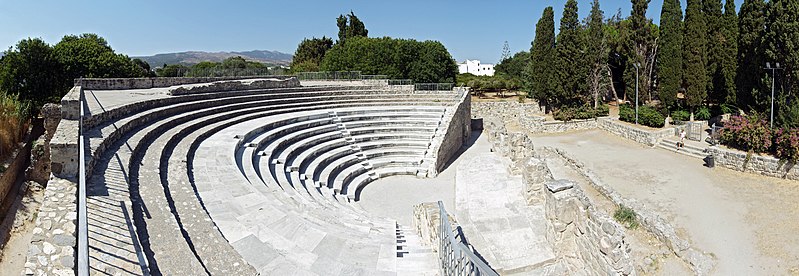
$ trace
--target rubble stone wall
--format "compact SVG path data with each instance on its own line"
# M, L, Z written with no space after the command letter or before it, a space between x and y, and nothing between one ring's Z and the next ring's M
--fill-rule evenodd
M748 157L746 152L735 150L722 148L713 146L708 148L708 153L714 156L715 160L715 165L738 171L751 173L780 178L795 180L799 180L799 167L795 162L779 160L780 159L770 156L762 156L754 154Z

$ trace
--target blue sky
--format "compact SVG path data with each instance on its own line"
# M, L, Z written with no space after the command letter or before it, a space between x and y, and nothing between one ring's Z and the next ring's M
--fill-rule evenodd
M337 36L335 20L338 15L353 10L366 25L370 36L386 36L441 41L457 60L480 59L487 64L497 62L500 57L504 41L508 41L511 52L527 50L534 36L534 26L546 6L554 6L557 26L566 0L548 1L531 0L499 1L464 0L458 1L418 0L398 1L366 0L334 1L326 0L300 1L156 1L152 0L124 1L51 0L19 1L0 0L0 49L4 50L26 37L39 37L52 44L58 42L63 35L90 32L104 36L117 52L133 56L193 50L212 51L275 50L292 54L298 43L305 37ZM601 6L608 17L620 9L623 16L630 15L631 1L615 0L600 0ZM662 0L652 0L647 15L658 23ZM586 17L590 9L590 0L578 0L580 17ZM735 0L738 7L744 0Z

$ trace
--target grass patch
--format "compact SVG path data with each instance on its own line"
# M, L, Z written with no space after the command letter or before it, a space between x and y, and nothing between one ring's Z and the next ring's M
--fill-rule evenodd
M637 220L635 211L628 207L621 205L614 213L613 217L620 223L629 229L636 229L639 225Z

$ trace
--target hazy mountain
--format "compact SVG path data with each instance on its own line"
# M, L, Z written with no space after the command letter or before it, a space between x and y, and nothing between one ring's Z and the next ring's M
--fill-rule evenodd
M151 56L130 57L142 59L153 67L159 67L165 64L194 64L205 61L220 62L230 57L241 56L247 60L280 65L289 65L292 59L292 55L276 51L260 50L252 50L254 51L234 52L213 52L193 51L174 53L168 53L158 54Z

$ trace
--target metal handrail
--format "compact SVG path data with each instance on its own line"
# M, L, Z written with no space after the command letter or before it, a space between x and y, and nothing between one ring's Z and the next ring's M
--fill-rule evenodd
M85 149L83 130L83 120L85 113L84 103L85 99L82 88L81 87L79 97L80 111L78 145L79 149L78 194L78 239L77 246L78 252L77 261L78 275L83 276L89 276L89 265L88 242L86 188Z
M442 202L438 201L440 219L439 236L439 251L438 251L441 274L448 276L453 275L498 276L499 274L493 270L490 266L472 252L468 246L457 240L454 234L446 211Z

